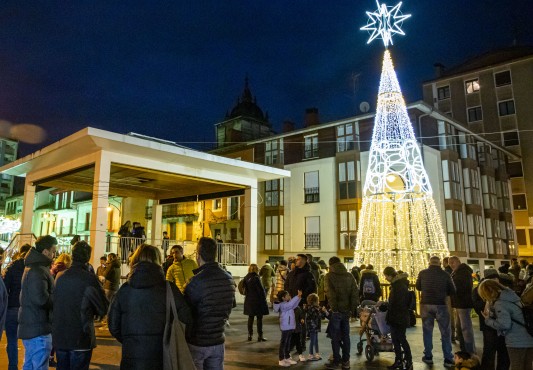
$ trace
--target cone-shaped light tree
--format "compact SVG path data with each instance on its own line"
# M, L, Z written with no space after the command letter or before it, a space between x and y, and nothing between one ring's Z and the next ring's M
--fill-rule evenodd
M414 280L420 270L427 267L429 257L435 255L443 257L449 254L439 214L432 196L432 190L423 164L419 146L415 139L413 130L395 72L389 50L385 49L375 121L363 194L362 208L359 221L354 259L355 264L372 263L380 276L385 266L392 266L409 274ZM367 12L370 18L368 25L362 28L373 32L368 42L381 37L386 47L391 43L393 34L403 34L400 23L410 15L401 15L399 10L401 3L391 8L378 2L378 10L373 13Z

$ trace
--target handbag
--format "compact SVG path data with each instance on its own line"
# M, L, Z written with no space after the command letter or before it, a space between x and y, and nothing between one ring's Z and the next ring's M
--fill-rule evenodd
M174 295L169 282L167 280L166 284L167 288L166 301L166 319L163 338L163 370L192 370L196 368L185 337L185 326L178 318Z

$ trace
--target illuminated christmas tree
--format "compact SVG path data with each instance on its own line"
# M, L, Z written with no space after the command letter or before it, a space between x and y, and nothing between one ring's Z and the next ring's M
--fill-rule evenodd
M355 264L372 263L380 275L386 266L392 266L409 274L411 278L416 278L420 270L427 267L429 257L433 255L444 257L448 252L440 217L432 196L432 190L423 164L419 146L415 139L413 130L395 72L389 50L385 49L374 127L364 188L362 208L359 220L356 249L354 255ZM401 3L392 8L378 2L378 11L367 13L370 18L369 24L361 29L373 31L368 42L381 37L387 49L393 34L404 34L400 27L403 20L411 15L401 15L399 10Z

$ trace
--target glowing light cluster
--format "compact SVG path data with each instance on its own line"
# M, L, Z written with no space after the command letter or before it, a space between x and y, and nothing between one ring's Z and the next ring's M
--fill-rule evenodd
M0 234L8 233L12 233L17 231L19 230L21 226L21 222L17 220L13 220L7 219L1 216L0 217Z
M360 29L370 31L371 34L367 44L371 43L375 39L380 37L383 41L386 48L389 44L393 45L392 36L395 34L406 35L401 28L403 21L411 16L410 14L403 15L400 10L402 3L402 1L393 7L390 7L385 4L380 4L378 0L376 0L378 9L374 12L366 12L369 18L368 24Z
M391 266L408 273L412 279L416 279L419 271L427 267L430 255L445 256L449 254L440 218L432 196L432 190L423 164L419 146L416 141L393 65L390 53L385 50L373 135L369 156L369 163L364 187L362 208L359 220L356 249L354 255L354 264L372 263L380 275L386 266Z

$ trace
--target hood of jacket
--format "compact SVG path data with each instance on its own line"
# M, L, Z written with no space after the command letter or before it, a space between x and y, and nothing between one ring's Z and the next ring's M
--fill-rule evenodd
M128 283L135 289L141 289L148 288L164 283L164 277L162 268L158 265L150 262L139 262L134 266L130 275L128 279Z
M277 270L278 272L287 271L288 269L288 267L284 265L278 265Z
M391 280L391 284L395 283L403 279L407 280L409 275L406 273L399 273Z
M521 302L520 301L521 299L520 298L514 291L508 288L502 290L499 297L499 300L504 301L515 303Z
M365 269L361 271L361 277L364 274L372 274L377 275L377 271L375 270L373 270Z
M344 264L340 262L338 262L331 265L330 264L329 272L336 274L343 274L347 272L347 270Z
M468 273L470 276L473 272L472 268L468 265L464 263L462 263L458 266L457 270L454 271L453 274Z
M52 259L51 259L39 252L34 248L31 248L29 252L27 254L24 261L24 265L26 266L35 265L39 265L49 267L52 263Z

